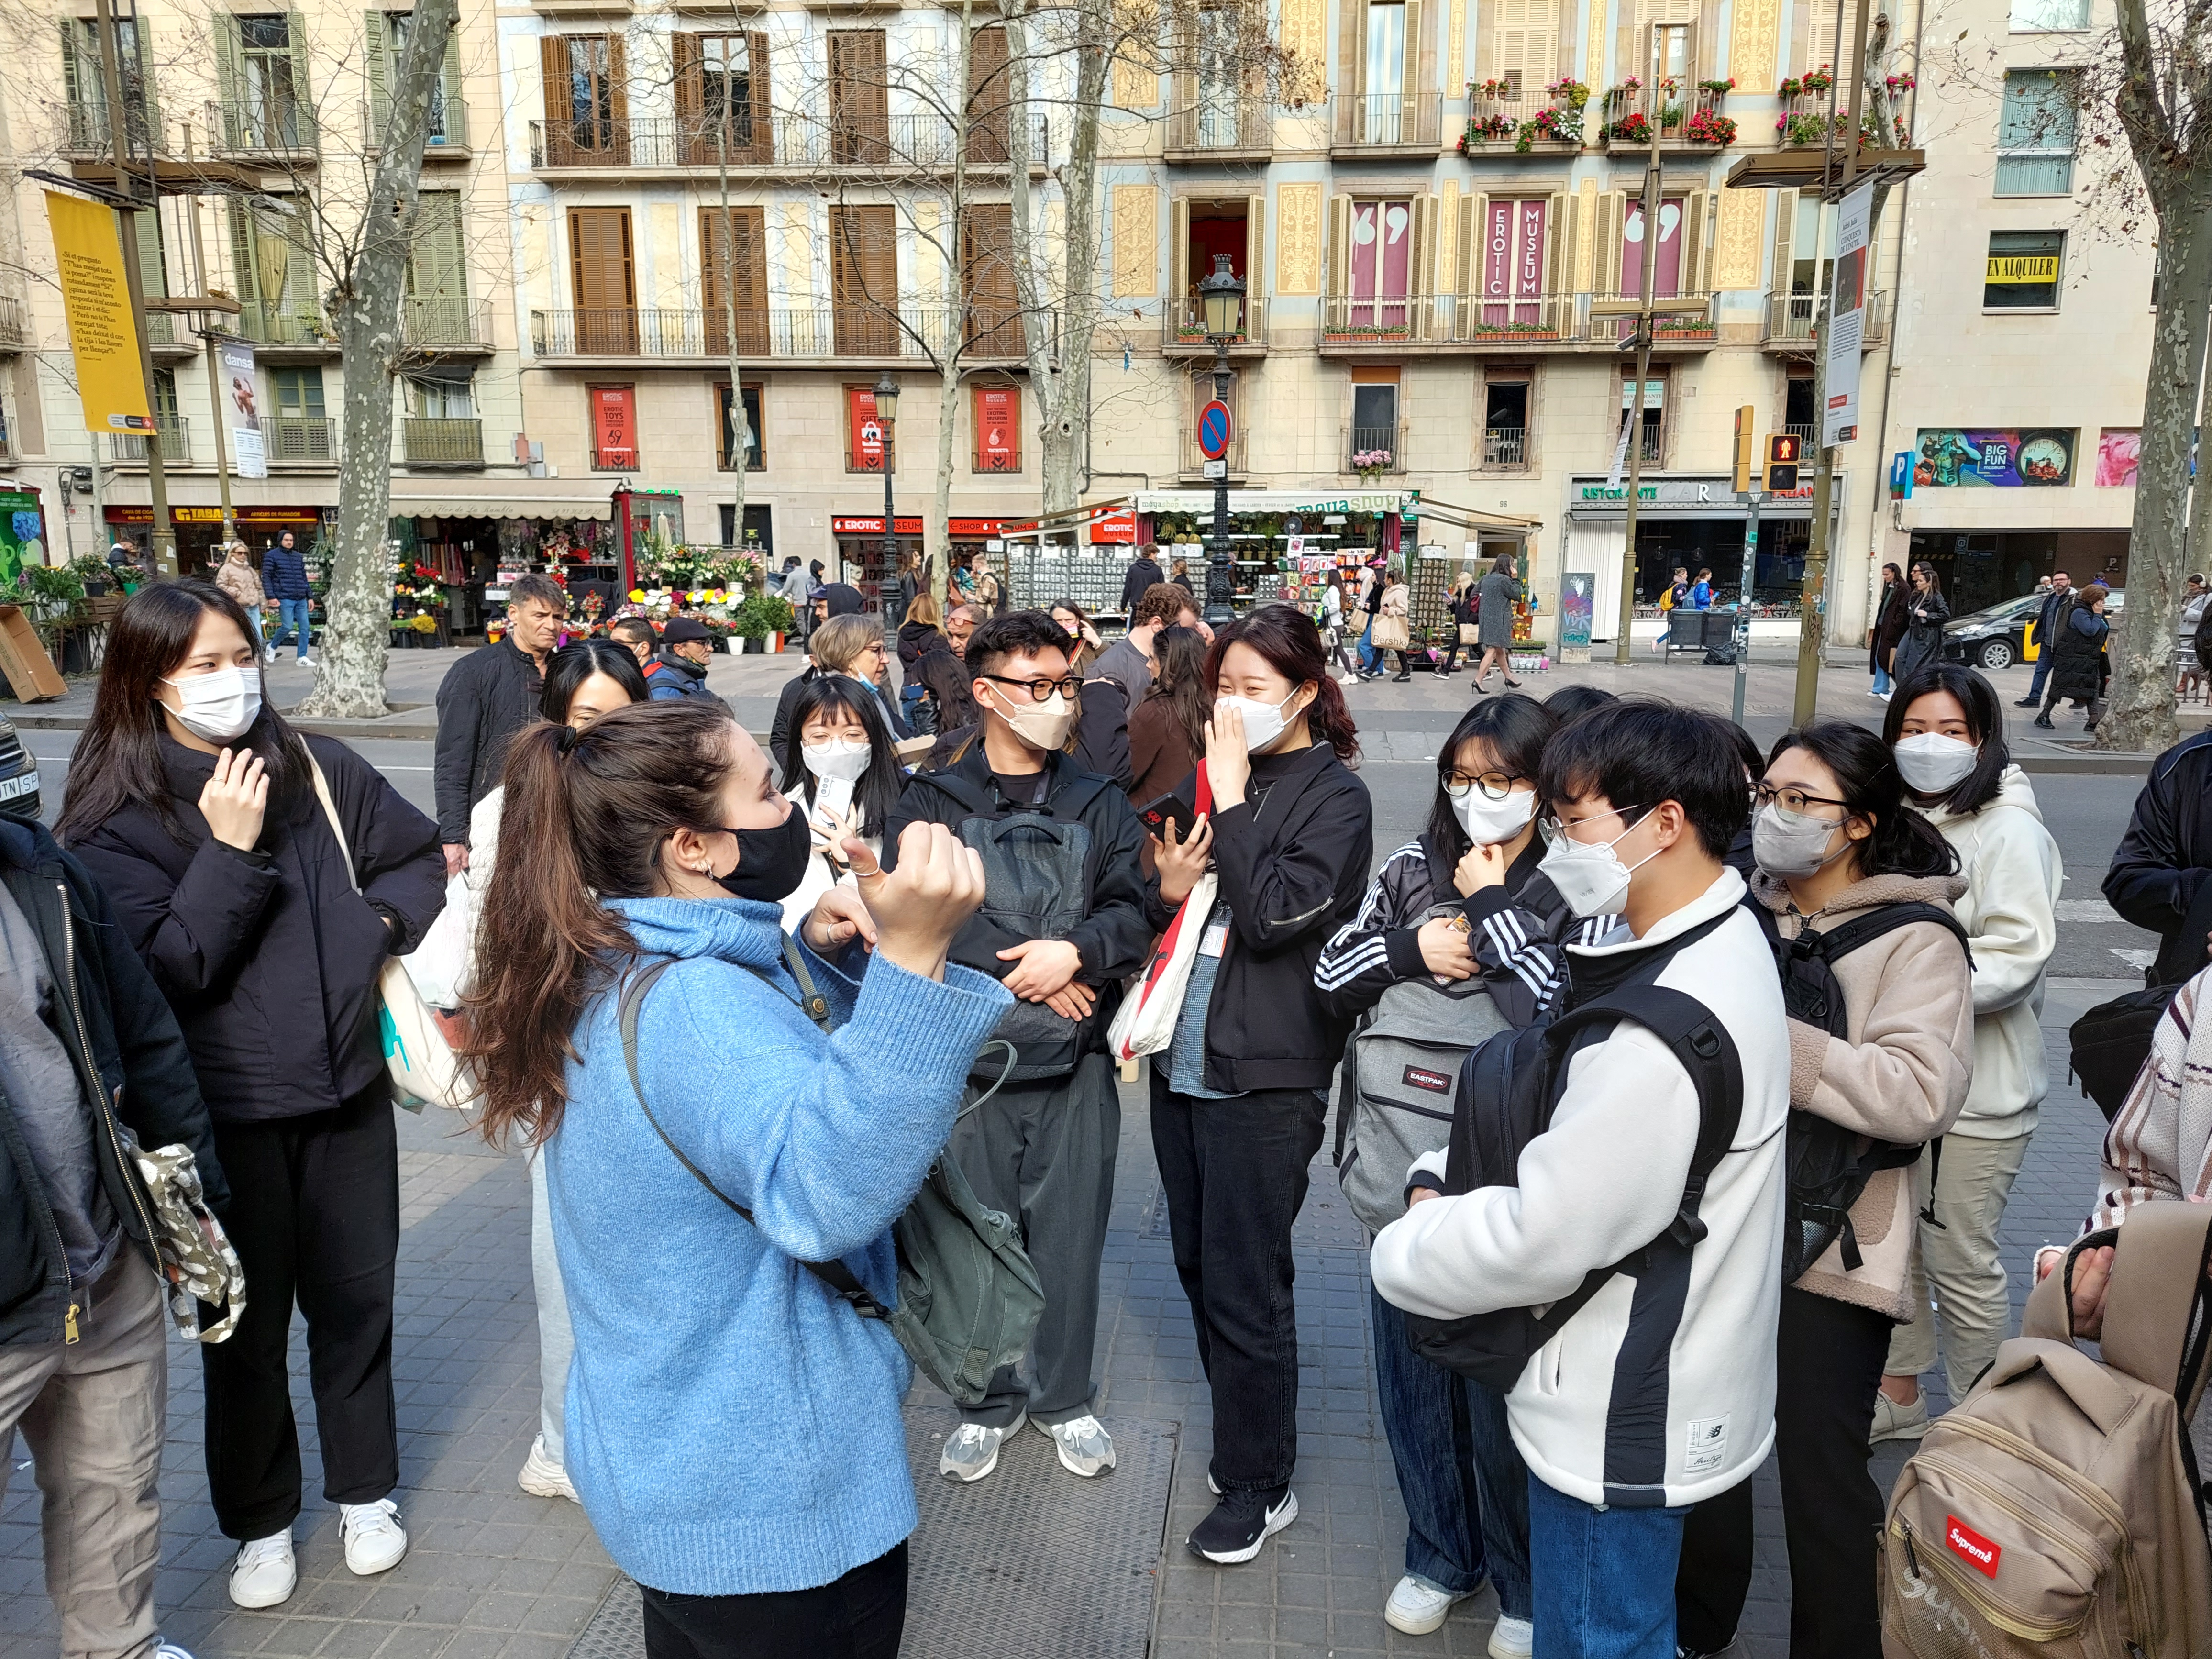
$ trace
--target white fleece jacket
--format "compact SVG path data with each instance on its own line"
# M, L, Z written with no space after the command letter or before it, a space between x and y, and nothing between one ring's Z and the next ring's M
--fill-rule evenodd
M1948 1133L1966 1138L2008 1139L2033 1133L2049 1080L2039 1018L2044 1000L2043 971L2056 945L2055 906L2063 882L2060 850L2042 823L2031 783L2017 765L2004 769L1996 797L1973 814L1954 815L1940 807L1927 815L1958 852L1967 886L1954 911L1971 939L1975 1023L1972 1079L1965 1107Z
M1709 1232L1690 1254L1686 1280L1617 1275L1533 1358L1507 1399L1511 1433L1533 1473L1556 1490L1585 1502L1642 1506L1687 1504L1728 1490L1759 1466L1772 1443L1790 1051L1778 978L1759 924L1741 905L1745 884L1730 869L1700 897L1638 939L1621 928L1598 946L1569 947L1571 962L1648 951L1716 916L1735 911L1707 937L1680 951L1656 982L1694 995L1723 1020L1740 1054L1745 1090L1737 1131L1710 1181L1698 1212ZM1694 1146L1699 1115L1694 1085L1671 1051L1644 1027L1628 1024L1574 1054L1550 1127L1522 1152L1518 1184L1419 1203L1377 1236L1370 1264L1376 1289L1395 1306L1438 1319L1553 1303L1573 1291L1589 1272L1621 1260L1662 1234L1675 1214ZM1442 1175L1443 1155L1415 1164Z

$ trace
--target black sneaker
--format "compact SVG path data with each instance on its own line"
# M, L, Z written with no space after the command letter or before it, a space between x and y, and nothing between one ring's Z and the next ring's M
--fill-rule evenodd
M1288 1484L1267 1491L1234 1491L1224 1495L1212 1513L1193 1530L1187 1541L1189 1548L1200 1557L1220 1565L1241 1565L1255 1558L1267 1537L1288 1527L1298 1516L1297 1502Z
M2033 708L2039 706L2039 699L2031 696L2015 700L2014 707Z
M2046 717L2039 716L2032 722L2034 726L2044 729L2055 729L2053 723Z

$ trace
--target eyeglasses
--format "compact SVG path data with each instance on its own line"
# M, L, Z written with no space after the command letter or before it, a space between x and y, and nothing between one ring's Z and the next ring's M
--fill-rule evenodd
M1022 680L988 674L981 677L998 684L1022 687L1028 691L1031 702L1042 702L1055 692L1072 699L1079 696L1081 680L1073 676L1055 680L1045 678Z
M1478 774L1469 774L1455 770L1447 775L1442 781L1446 795L1455 799L1465 798L1471 788L1478 788L1487 799L1502 802L1511 792L1514 785L1528 779L1494 769Z
M1809 806L1816 805L1833 805L1848 811L1848 803L1838 799L1820 797L1793 787L1775 787L1762 781L1753 786L1753 793L1755 802L1761 806L1778 805L1789 812L1804 814Z
M1623 836L1640 820L1630 820L1626 815L1644 811L1644 808L1638 805L1626 808L1618 808L1570 821L1561 819L1553 808L1547 807L1540 811L1536 820L1538 827L1547 844L1553 844L1566 837L1566 831L1570 829L1616 817L1624 819Z

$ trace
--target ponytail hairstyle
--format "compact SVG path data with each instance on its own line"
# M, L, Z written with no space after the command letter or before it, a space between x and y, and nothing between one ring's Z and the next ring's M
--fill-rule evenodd
M1206 659L1205 676L1209 685L1218 684L1224 655L1231 644L1243 643L1258 653L1273 669L1295 684L1311 683L1317 687L1316 696L1304 712L1314 740L1328 744L1341 762L1352 763L1359 754L1356 726L1339 685L1328 672L1317 624L1302 611L1286 604L1265 604L1218 630Z
M1802 748L1819 759L1834 776L1848 817L1871 821L1873 835L1853 843L1860 875L1948 876L1959 870L1958 852L1934 825L1905 800L1903 781L1888 747L1877 734L1852 722L1825 720L1786 734L1776 743L1767 758L1769 767L1789 750Z
M468 1033L454 1048L473 1071L485 1104L479 1127L488 1142L501 1146L518 1131L527 1144L539 1145L558 1129L566 1101L565 1062L577 1055L574 1032L591 997L612 983L639 953L621 916L600 900L651 896L661 887L660 848L675 830L720 827L722 792L738 757L735 720L721 703L688 699L641 703L611 711L578 731L543 720L518 731L508 745L498 854L478 925L477 988L465 999Z

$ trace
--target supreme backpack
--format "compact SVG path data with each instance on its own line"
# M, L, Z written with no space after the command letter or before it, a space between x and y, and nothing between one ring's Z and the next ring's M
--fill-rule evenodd
M1885 1517L1879 1571L1886 1659L1958 1659L2062 1653L2084 1659L2177 1659L2212 1650L2212 1569L2187 1426L2203 1388L2208 1329L2205 1280L2212 1207L2163 1200L2134 1207L2124 1225L2080 1239L2029 1297L2020 1337L2008 1341L1964 1401L1935 1420L1894 1485ZM2115 1244L2096 1359L2075 1346L2069 1285L2083 1251Z
M1901 1144L1874 1139L1809 1112L1793 1109L1787 1118L1786 1159L1789 1176L1783 1251L1783 1284L1792 1285L1832 1245L1840 1243L1842 1264L1848 1273L1863 1265L1849 1212L1875 1172L1916 1164L1924 1143ZM1884 905L1823 932L1807 928L1794 939L1781 939L1771 911L1747 897L1775 952L1788 1015L1839 1038L1848 1034L1844 994L1831 965L1853 951L1906 926L1926 921L1944 927L1958 938L1971 965L1971 951L1964 931L1948 908L1917 901Z

